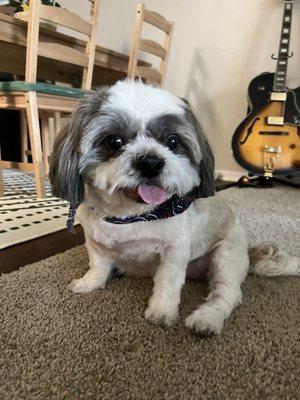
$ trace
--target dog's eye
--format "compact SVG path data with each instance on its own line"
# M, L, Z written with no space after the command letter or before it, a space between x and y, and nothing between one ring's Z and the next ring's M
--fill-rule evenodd
M109 135L106 139L105 141L107 146L110 150L118 151L119 150L123 147L124 143L123 138L117 135Z
M180 140L178 136L173 134L174 135L170 135L167 139L167 146L168 146L170 150L174 151L178 149L180 142Z

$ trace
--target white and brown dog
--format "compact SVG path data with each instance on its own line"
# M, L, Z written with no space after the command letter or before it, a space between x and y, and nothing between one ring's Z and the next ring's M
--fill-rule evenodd
M144 316L152 322L171 324L177 319L181 290L187 276L196 277L204 276L209 279L210 292L205 302L186 319L187 327L203 333L220 333L225 320L242 298L241 285L247 275L250 265L246 233L233 213L219 197L214 195L214 161L212 153L197 121L186 102L163 90L145 85L141 82L121 81L111 87L89 92L80 102L69 123L62 131L56 140L50 174L54 194L80 206L78 210L78 218L84 229L91 267L82 278L74 280L69 287L76 293L87 292L105 287L116 268L136 276L153 276L155 286ZM296 260L290 257L272 258L273 248L268 247L269 253L256 263L256 269L265 274L299 274L299 267Z

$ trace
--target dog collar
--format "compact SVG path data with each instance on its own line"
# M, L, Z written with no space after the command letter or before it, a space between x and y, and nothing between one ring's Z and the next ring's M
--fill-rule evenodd
M66 225L67 229L70 233L75 233L76 235L76 232L74 228L74 223L76 215L76 212L80 204L70 204L68 214Z
M119 225L132 223L137 222L143 222L154 221L162 219L171 218L183 213L191 204L193 200L188 199L185 197L180 197L176 195L169 199L165 202L159 205L153 210L151 212L142 214L137 216L123 217L104 217L104 221L114 224L119 224Z
M159 205L153 210L151 212L142 214L137 216L123 217L104 217L104 220L109 223L121 225L126 224L137 222L141 222L154 221L162 219L171 218L183 213L190 206L194 199L189 199L185 197L179 197L177 194L172 197L165 202ZM79 204L70 204L66 226L68 231L75 234L74 226L74 222L76 214L77 209L79 206Z

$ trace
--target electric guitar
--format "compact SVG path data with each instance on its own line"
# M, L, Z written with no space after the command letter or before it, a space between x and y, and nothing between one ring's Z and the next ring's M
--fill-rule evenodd
M300 108L297 103L297 96L300 100L300 88L293 90L286 87L288 60L293 54L289 55L290 39L293 5L293 1L284 1L284 11L278 57L272 56L277 62L276 73L265 73L258 76L251 81L248 91L248 98L250 111L246 118L237 128L232 139L232 148L234 157L241 166L254 174L270 177L277 175L292 175L300 171Z

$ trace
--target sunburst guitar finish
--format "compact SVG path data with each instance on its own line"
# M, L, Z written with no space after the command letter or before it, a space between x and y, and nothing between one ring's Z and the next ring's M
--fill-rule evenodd
M294 91L287 89L281 92L273 92L274 73L265 73L253 79L249 86L248 96L250 112L244 121L239 125L234 134L232 140L232 146L233 154L236 160L241 166L255 174L268 176L283 175L292 175L300 169L300 112L296 100L296 95L299 96L299 89Z

